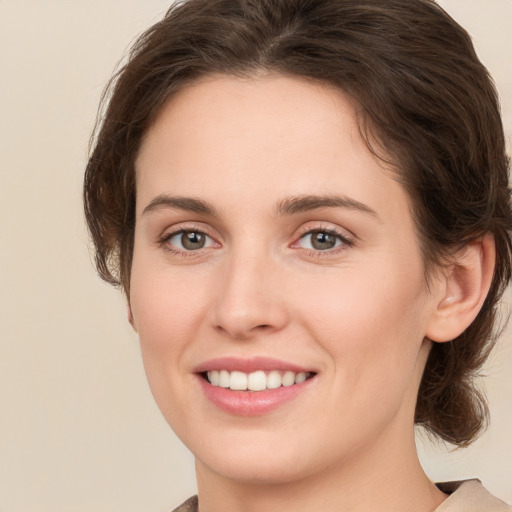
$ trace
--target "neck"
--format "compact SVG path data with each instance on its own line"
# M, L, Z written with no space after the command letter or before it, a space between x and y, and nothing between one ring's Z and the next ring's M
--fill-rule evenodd
M387 435L383 434L384 439L377 439L361 453L340 462L335 466L326 468L311 475L287 482L257 484L226 478L214 472L199 461L196 462L196 468L201 512L303 512L315 510L326 512L367 512L372 509L381 512L433 512L442 502L447 497L433 485L422 469L417 456L413 428L406 437L391 435L395 439L400 439L399 443L390 443Z

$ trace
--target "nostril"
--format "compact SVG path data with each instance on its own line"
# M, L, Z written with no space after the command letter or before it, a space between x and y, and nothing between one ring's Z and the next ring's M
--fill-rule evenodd
M216 330L231 337L239 340L243 340L250 339L255 333L260 332L269 332L275 328L270 324L247 325L247 326L239 324L239 325L232 324L230 325L224 325L220 324L215 326Z

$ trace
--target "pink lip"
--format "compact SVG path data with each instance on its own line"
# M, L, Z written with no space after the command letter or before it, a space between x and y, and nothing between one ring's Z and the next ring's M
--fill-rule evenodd
M198 380L207 398L214 404L222 410L231 414L243 416L259 416L270 412L298 397L298 396L317 379L313 377L299 384L295 384L291 386L254 392L248 391L236 391L212 385L198 374Z
M292 371L295 373L306 372L314 372L314 370L281 360L264 357L257 357L246 359L231 357L224 357L209 360L202 363L192 370L196 373L201 373L214 370L239 371L249 373L260 370L267 371L275 370Z
M247 391L236 391L212 385L200 374L208 371L215 370L241 371L247 373L260 370L269 371L274 370L291 371L295 373L304 372L312 372L312 370L287 362L270 358L257 357L249 359L243 359L229 357L213 359L202 363L194 369L199 383L205 395L211 402L222 410L233 415L246 416L257 416L266 414L293 400L301 394L317 380L315 375L300 384L255 392Z

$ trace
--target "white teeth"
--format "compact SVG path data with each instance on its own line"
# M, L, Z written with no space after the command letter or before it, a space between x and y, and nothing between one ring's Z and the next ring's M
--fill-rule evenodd
M260 391L266 389L267 385L267 379L264 371L257 371L252 373L248 377L247 388L252 391Z
M238 371L232 371L230 378L230 389L235 390L247 390L247 384L248 378L246 374Z
M218 371L210 371L212 372L208 372L208 378L212 385L217 386L219 385L220 376Z
M296 373L289 371L282 373L276 370L271 371L267 374L263 371L256 371L248 374L238 371L230 372L226 370L213 370L207 372L207 378L211 385L241 391L261 391L267 389L275 389L282 386L286 387L304 382L310 374L303 372Z
M229 388L230 386L230 374L229 372L225 370L221 370L219 374L219 386L225 388Z
M306 380L307 376L305 372L299 372L295 377L295 383L298 384L303 382Z
M275 389L281 387L282 383L282 381L281 374L277 371L274 370L269 373L267 377L267 382L266 387L269 389Z
M282 380L282 385L286 387L293 385L295 382L295 376L294 372L288 371L283 375Z

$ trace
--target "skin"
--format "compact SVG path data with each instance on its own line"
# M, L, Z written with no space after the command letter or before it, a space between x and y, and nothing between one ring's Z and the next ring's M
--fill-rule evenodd
M371 155L360 136L352 103L342 92L293 77L264 75L246 79L214 75L182 90L165 105L144 139L137 161L137 214L130 297L132 324L139 334L143 359L151 390L166 420L195 456L201 512L256 510L432 511L446 498L425 475L417 459L413 426L417 391L431 344L425 336L442 341L462 326L447 313L466 296L465 288L442 273L427 287L408 196L389 170ZM225 356L248 358L259 356L278 358L316 371L315 379L300 396L269 413L254 417L237 416L220 410L206 398L192 369L205 360ZM305 195L346 197L372 211L343 206L326 206L282 215L275 210L287 200ZM212 204L216 213L195 211L163 205L147 207L161 196L194 198ZM320 251L311 245L311 230L336 232L334 248ZM182 230L207 234L205 247L189 251L180 243Z

